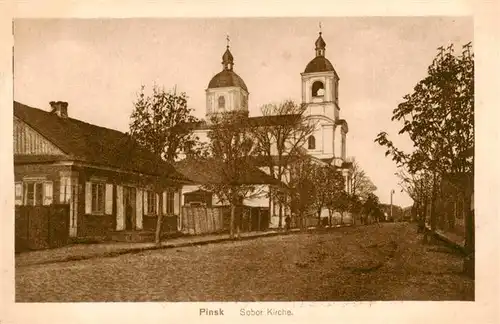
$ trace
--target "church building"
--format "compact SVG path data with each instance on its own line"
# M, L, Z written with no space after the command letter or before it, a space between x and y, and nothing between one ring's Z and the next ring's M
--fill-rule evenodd
M352 164L347 161L346 154L346 139L348 131L348 125L346 120L340 118L339 87L339 77L332 64L326 57L326 44L320 31L315 44L315 56L306 66L301 74L302 87L301 102L306 106L304 118L314 123L315 129L304 144L304 148L313 158L318 163L337 167L345 178L346 190L350 190ZM254 127L274 125L287 122L292 115L261 116L249 117L249 91L244 81L234 70L234 58L228 45L222 57L222 71L214 75L208 84L206 91L206 121L193 125L192 132L203 142L209 142L208 134L210 127L208 120L215 114L221 114L230 112L242 114L248 118L248 125ZM178 158L184 158L182 152Z

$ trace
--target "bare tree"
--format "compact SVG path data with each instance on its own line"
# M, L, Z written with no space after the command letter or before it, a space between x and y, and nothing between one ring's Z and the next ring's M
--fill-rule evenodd
M218 183L213 183L204 185L205 189L211 191L222 201L229 203L231 207L230 230L230 237L234 238L236 232L239 236L240 222L235 223L236 217L236 207L242 205L244 199L250 198L260 194L259 189L248 177L249 172L254 166L251 162L251 158L256 153L250 129L247 124L245 117L238 114L229 113L211 117L211 127L208 134L210 141L208 146L209 154L208 159L214 160L220 169L219 171L222 177Z
M306 106L304 105L299 105L289 100L278 104L268 104L261 107L262 116L282 116L281 121L269 125L253 128L252 132L256 142L258 154L264 161L269 170L271 176L285 183L291 179L286 179L289 174L289 170L288 166L301 155L304 146L308 138L315 129L315 123L303 116ZM283 206L291 201L283 194L283 190L276 190L271 192L271 200L279 202L279 228L282 228L283 210Z
M360 197L362 200L366 200L369 194L374 192L378 189L373 183L366 173L361 167L358 161L353 158L352 161L352 176L351 189L350 194Z

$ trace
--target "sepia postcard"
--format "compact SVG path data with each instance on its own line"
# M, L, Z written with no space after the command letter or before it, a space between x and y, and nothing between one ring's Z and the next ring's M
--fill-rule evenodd
M496 170L495 129L486 124L498 118L483 99L498 82L498 76L483 78L489 58L494 56L492 21L485 9L496 6L483 2L478 10L470 1L437 4L408 2L407 7L389 2L348 4L321 2L314 10L312 4L222 2L189 4L164 2L46 2L47 7L35 2L12 2L5 26L8 97L2 99L4 192L2 268L2 323L172 322L309 322L362 323L366 322L497 323L500 319L493 306L498 298L498 213L489 200L496 196L496 180L484 170Z

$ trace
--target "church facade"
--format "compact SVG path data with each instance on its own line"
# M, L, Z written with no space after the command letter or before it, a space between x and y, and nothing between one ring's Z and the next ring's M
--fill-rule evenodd
M301 101L306 107L304 114L306 121L314 122L315 128L303 147L316 163L336 166L345 178L346 190L350 190L351 178L351 163L347 162L346 150L348 127L346 120L340 118L339 87L339 77L332 64L326 57L326 44L320 32L315 44L315 55L300 74L302 83ZM228 45L222 57L222 71L214 75L208 84L206 91L206 111L205 116L207 121L215 114L221 114L230 112L243 114L248 118L249 124L257 126L268 126L280 119L284 120L285 116L263 116L249 117L249 91L244 81L234 70L234 58ZM203 122L194 127L192 131L202 142L208 142L209 123ZM271 212L271 225L276 222L275 209L270 202ZM183 158L182 152L178 157Z

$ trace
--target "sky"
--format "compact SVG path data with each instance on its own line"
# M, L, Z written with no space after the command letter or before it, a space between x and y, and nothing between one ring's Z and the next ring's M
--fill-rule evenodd
M406 193L399 191L396 163L384 155L385 150L373 141L379 132L386 131L399 148L412 150L411 140L398 134L401 124L391 121L392 112L402 100L425 75L439 47L454 44L457 51L461 51L461 46L473 40L473 20L469 17L426 17L233 18L77 19L15 19L14 24L14 100L48 111L50 101L68 101L69 117L127 132L134 101L142 84L149 90L155 84L170 89L174 88L187 94L189 106L194 109L194 115L202 119L205 114L205 90L211 78L221 70L221 59L229 34L231 50L235 61L234 71L243 78L250 92L249 103L250 116L258 116L262 105L289 99L301 102L301 73L315 54L314 43L318 36L320 22L326 46L326 55L340 77L339 88L340 116L348 122L347 155L355 158L377 187L376 193L382 202L389 203L391 189L396 190L392 200L396 205L407 206L413 203Z

